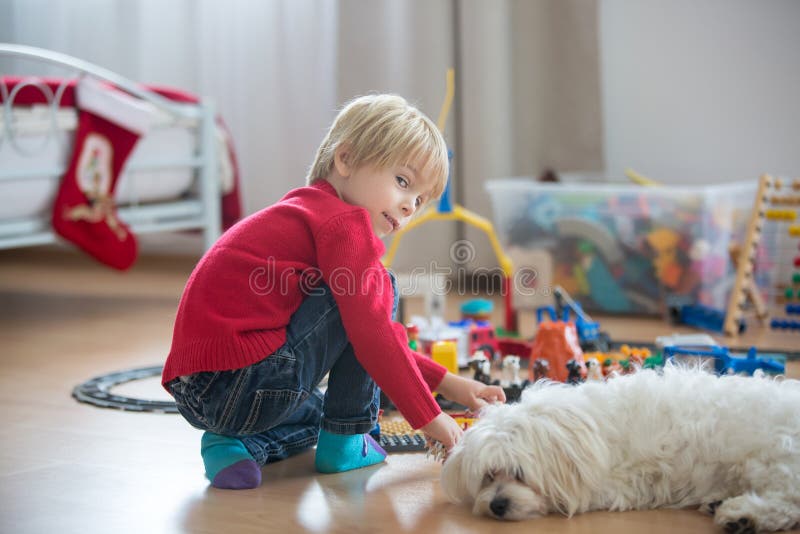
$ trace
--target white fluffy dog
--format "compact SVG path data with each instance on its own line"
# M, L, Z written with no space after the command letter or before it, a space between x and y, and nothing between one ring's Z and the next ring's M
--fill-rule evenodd
M789 529L800 522L800 381L736 376L717 377L703 371L668 366L661 372L646 370L600 382L586 382L578 387L541 381L524 391L520 404L490 406L466 433L444 464L442 478L444 491L453 502L470 504L474 513L507 520L532 518L554 512L569 515L595 510L627 510L695 506L715 516L715 522L730 532L750 532Z

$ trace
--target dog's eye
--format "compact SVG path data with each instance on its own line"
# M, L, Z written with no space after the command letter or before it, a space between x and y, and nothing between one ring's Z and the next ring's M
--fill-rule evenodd
M521 471L519 471L515 473L515 477L516 481L523 483L524 483L524 477Z
M494 481L495 475L493 472L489 472L485 474L483 483L486 484L490 483Z

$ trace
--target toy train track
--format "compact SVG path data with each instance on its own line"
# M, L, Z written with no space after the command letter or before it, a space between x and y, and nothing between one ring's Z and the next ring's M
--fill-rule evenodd
M148 367L115 372L95 377L75 387L72 392L72 396L79 402L86 403L101 407L138 412L178 413L177 407L174 401L166 400L154 400L135 398L111 393L112 388L118 385L136 380L149 378L161 375L163 367L159 366Z

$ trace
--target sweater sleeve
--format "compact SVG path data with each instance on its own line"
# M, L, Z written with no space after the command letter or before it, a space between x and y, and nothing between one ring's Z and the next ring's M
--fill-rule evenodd
M429 357L419 353L411 351L414 357L418 368L420 371L431 392L435 391L439 386L447 371L445 367L435 362Z
M390 319L393 297L389 275L379 260L381 251L376 244L367 213L360 210L340 215L327 223L316 235L319 268L323 279L329 287L338 306L344 327L357 359L377 384L388 396L413 428L420 428L434 419L442 411L431 394L432 387L438 386L445 372L441 366L415 353L408 347L405 329Z

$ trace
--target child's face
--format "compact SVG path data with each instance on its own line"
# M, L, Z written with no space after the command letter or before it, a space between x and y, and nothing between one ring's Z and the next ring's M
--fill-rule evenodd
M380 169L370 165L366 165L352 170L345 178L339 192L345 202L365 208L369 212L374 232L378 237L383 237L404 227L410 220L412 216L428 199L434 185L432 181L424 178L416 169L403 165Z

